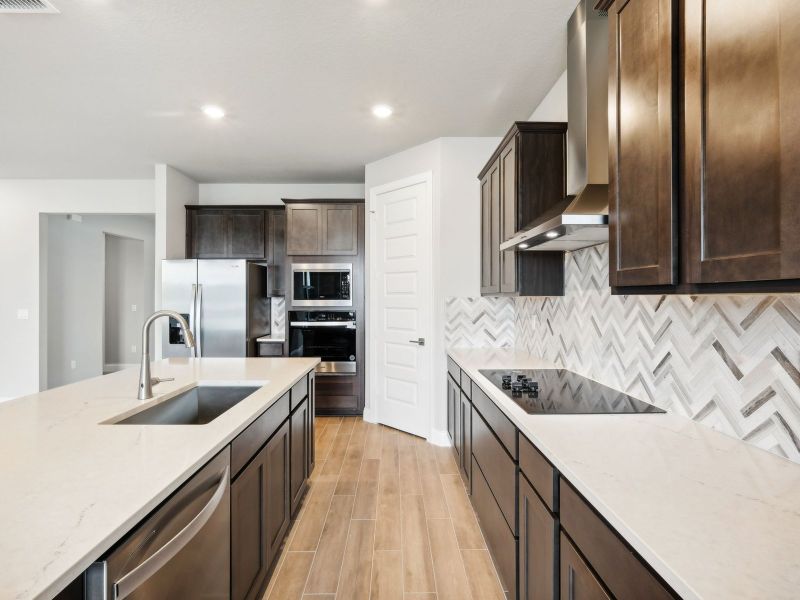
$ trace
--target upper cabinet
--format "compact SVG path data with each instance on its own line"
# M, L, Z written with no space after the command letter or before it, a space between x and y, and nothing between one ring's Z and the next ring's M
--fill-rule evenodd
M481 295L563 295L563 276L564 252L528 252L500 251L500 245L514 236L517 231L566 197L566 123L553 123L515 122L480 174L481 232Z
M800 289L800 204L795 197L800 181L800 85L797 75L800 51L800 3L770 2L754 6L743 0L712 2L705 0L617 0L610 9L610 166L611 284L625 293L636 287L685 292L744 291L786 291Z
M295 203L287 204L287 255L358 255L358 203Z
M257 209L187 208L187 258L265 258L265 214L263 210Z

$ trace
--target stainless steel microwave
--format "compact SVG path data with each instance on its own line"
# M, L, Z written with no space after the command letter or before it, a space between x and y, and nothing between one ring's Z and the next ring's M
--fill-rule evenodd
M291 291L292 305L296 307L347 307L352 306L352 263L292 263L292 282Z

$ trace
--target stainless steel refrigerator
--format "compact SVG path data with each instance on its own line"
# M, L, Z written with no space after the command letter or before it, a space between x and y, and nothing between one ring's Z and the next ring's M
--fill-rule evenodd
M196 340L196 350L186 348L177 322L171 319L162 323L162 351L164 357L192 356L195 351L199 357L234 357L255 356L256 338L270 334L270 302L267 286L268 265L240 260L190 260L162 260L162 308L178 311L187 319Z

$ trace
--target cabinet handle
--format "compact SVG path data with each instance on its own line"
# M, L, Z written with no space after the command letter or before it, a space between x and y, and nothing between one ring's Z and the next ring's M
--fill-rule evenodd
M575 572L572 566L569 566L568 571L568 600L575 600Z

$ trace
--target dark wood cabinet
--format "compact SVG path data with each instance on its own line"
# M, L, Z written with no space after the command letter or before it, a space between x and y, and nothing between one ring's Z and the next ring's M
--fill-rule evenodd
M675 20L677 0L630 0L626 2L616 2L609 13L610 48L609 87L613 110L609 111L609 240L610 282L612 286L673 285L677 279L676 234L677 198L674 130L676 38Z
M291 442L290 479L291 513L296 514L306 490L306 483L309 465L308 459L309 445L309 431L310 423L308 397L295 409L290 418Z
M187 257L192 258L240 258L249 259L265 258L265 215L262 209L216 208L197 208L187 207Z
M307 474L310 477L314 470L315 464L315 426L316 404L316 374L312 371L308 376L308 432L307 441L308 445L307 460Z
M191 246L188 253L190 258L225 258L228 254L228 238L227 211L213 209L191 210L188 221L191 228Z
M519 481L519 492L518 511L519 527L518 532L519 542L519 600L552 600L557 592L558 570L556 562L558 543L558 526L555 518L543 503L528 480L520 474Z
M295 255L356 256L359 252L358 205L353 203L292 203L287 205L287 255Z
M266 493L265 525L266 531L266 549L269 565L276 558L281 544L290 522L289 466L290 462L290 426L287 420L265 446L265 457L266 471L265 480L267 488Z
M560 585L561 591L560 596L561 600L611 600L611 596L606 592L603 586L585 562L567 537L561 533Z
M703 0L617 0L611 8L610 97L614 103L610 112L610 281L615 293L787 292L800 290L800 205L794 197L800 180L800 88L795 68L800 50L800 3L771 2L754 11L746 1L710 2Z
M286 257L286 211L282 209L266 210L266 237L265 241L266 257L270 271L270 279L269 292L270 296L282 297L286 295L285 281L287 264Z
M491 165L486 173L482 175L480 184L481 194L481 294L485 296L500 293L500 164L498 158Z
M515 122L480 174L481 236L481 295L564 295L564 252L542 251L518 252L500 250L500 245L513 237L515 233L566 198L566 123Z
M458 406L458 414L460 442L461 450L459 467L462 479L464 482L468 495L471 494L472 448L472 408L470 400L465 393L460 392Z
M457 440L456 433L456 404L458 396L458 388L455 382L449 374L447 380L447 425L449 438L457 452L456 444Z
M760 4L755 11L745 0L733 0L725 3L684 0L684 117L685 195L688 229L687 279L691 283L706 283L795 279L800 278L800 204L796 197L800 184L800 82L798 74L800 47L800 2L772 2Z

